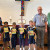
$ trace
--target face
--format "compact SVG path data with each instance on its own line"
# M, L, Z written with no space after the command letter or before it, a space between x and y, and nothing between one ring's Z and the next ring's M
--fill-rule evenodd
M33 22L29 22L29 24L32 28L33 25Z
M20 27L24 27L24 24L20 24Z
M42 12L42 7L38 7L38 14L41 14Z
M6 27L9 25L6 23L3 25Z
M17 27L15 26L17 25L13 25L13 28Z

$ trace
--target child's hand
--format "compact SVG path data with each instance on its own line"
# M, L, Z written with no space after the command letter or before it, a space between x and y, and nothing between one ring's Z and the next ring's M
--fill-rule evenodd
M30 31L27 32L30 34Z
M23 32L20 32L20 34L23 34Z
M35 32L32 33L35 34Z

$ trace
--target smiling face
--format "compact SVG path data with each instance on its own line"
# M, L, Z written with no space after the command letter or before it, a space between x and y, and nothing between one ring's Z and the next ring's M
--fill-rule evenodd
M9 25L6 23L3 25L6 27Z
M16 28L16 24L17 23L13 22L13 28Z
M33 26L33 21L29 21L29 24L32 28Z
M17 27L15 26L17 25L13 25L13 28Z
M38 14L42 14L42 7L40 5L37 10L38 12Z
M22 23L21 22L20 27L24 27L24 24Z

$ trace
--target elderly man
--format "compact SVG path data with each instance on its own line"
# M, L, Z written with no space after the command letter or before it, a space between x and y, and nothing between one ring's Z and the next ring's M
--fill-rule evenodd
M41 47L42 49L43 50L44 50L44 33L47 32L47 19L46 15L42 13L42 7L40 6L37 8L38 14L35 15L33 21L34 24L37 28L37 46Z

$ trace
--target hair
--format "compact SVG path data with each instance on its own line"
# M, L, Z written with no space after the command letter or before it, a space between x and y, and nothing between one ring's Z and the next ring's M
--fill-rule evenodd
M16 22L13 22L13 25L16 25Z
M0 18L1 20L1 16Z
M23 25L24 27L24 22L23 24L21 21L20 26Z
M29 23L32 22L33 23L32 19L31 21L30 19Z
M8 24L7 20L5 23L4 21L4 24Z
M37 9L39 8L42 9L41 5L40 7L39 5Z

